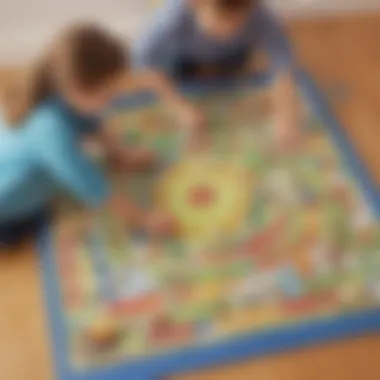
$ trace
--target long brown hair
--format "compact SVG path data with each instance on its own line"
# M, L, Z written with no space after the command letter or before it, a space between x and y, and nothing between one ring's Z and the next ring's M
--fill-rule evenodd
M60 90L63 83L70 81L83 91L90 92L95 90L127 68L128 63L127 50L122 43L109 32L94 24L82 24L70 28L60 35L50 49L30 68L7 86L3 94L1 107L6 121L11 125L16 125L20 123L27 117L31 110Z

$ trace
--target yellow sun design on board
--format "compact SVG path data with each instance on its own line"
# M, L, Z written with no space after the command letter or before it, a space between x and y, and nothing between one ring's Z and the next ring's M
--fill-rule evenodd
M184 239L205 243L214 241L227 234L233 234L241 225L244 220L249 209L248 205L252 195L254 181L252 172L239 163L226 162L209 159L191 159L176 165L167 171L163 176L157 187L157 205L159 209L174 216L178 222L181 235Z

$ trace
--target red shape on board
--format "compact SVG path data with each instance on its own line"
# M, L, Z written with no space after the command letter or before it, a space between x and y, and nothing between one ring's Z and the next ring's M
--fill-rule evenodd
M185 323L182 324L173 322L170 318L163 318L158 319L152 323L150 334L152 340L156 343L166 343L168 344L176 342L185 341L191 339L193 333L193 329L192 325Z
M198 185L190 189L189 190L189 200L190 204L191 204L198 207L205 207L209 206L212 202L214 202L217 196L217 193L215 189L211 186L202 184L203 185Z
M256 257L258 255L264 254L267 248L269 248L279 237L285 226L284 220L280 220L259 234L254 234L254 236L249 239L243 246L243 251L250 256Z
M145 314L149 313L153 314L158 312L162 309L163 301L159 294L155 293L151 293L142 297L138 297L131 299L121 300L114 303L110 305L111 312L120 315L120 314L133 315Z
M334 292L329 291L321 293L309 295L300 298L285 300L282 306L286 314L292 314L290 315L299 314L306 314L310 313L327 308L335 303L337 298Z

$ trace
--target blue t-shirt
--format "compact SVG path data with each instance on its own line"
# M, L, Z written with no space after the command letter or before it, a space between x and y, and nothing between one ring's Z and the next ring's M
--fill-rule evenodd
M66 191L85 204L90 207L98 207L106 200L109 190L108 182L96 165L83 151L81 141L84 134L95 132L97 128L96 120L80 115L59 98L55 98L46 102L35 110L21 126L16 129L11 129L0 121L0 223L20 220L29 217L38 212L49 204L60 191Z
M241 27L240 31L229 39L223 41L207 35L199 28L195 19L193 10L189 7L188 0L167 0L166 4L154 16L148 29L144 31L142 38L138 39L133 49L134 64L138 67L151 68L159 68L169 72L178 61L188 60L201 64L213 64L224 61L237 54L245 51L253 54L258 50L264 51L270 56L272 70L277 71L290 70L293 65L293 57L292 50L280 24L270 11L261 4L252 10L246 23Z

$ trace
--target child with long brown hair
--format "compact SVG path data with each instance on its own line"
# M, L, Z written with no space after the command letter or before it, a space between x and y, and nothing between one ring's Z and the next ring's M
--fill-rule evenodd
M127 75L129 60L125 46L110 33L95 25L79 25L71 28L57 39L53 47L28 73L7 89L2 100L2 119L0 123L0 243L7 244L19 243L28 235L36 230L49 205L62 190L67 191L90 209L94 210L107 206L122 219L156 233L163 233L169 228L170 220L165 215L144 212L123 194L113 193L107 178L83 150L82 139L91 134L99 137L110 156L126 162L131 158L128 152L103 128L97 114L116 96L127 87L134 89L150 88L159 92L173 105L172 109L179 110L178 116L185 119L191 124L198 118L191 106L172 90L162 77L152 73L140 74L135 78L132 73Z

